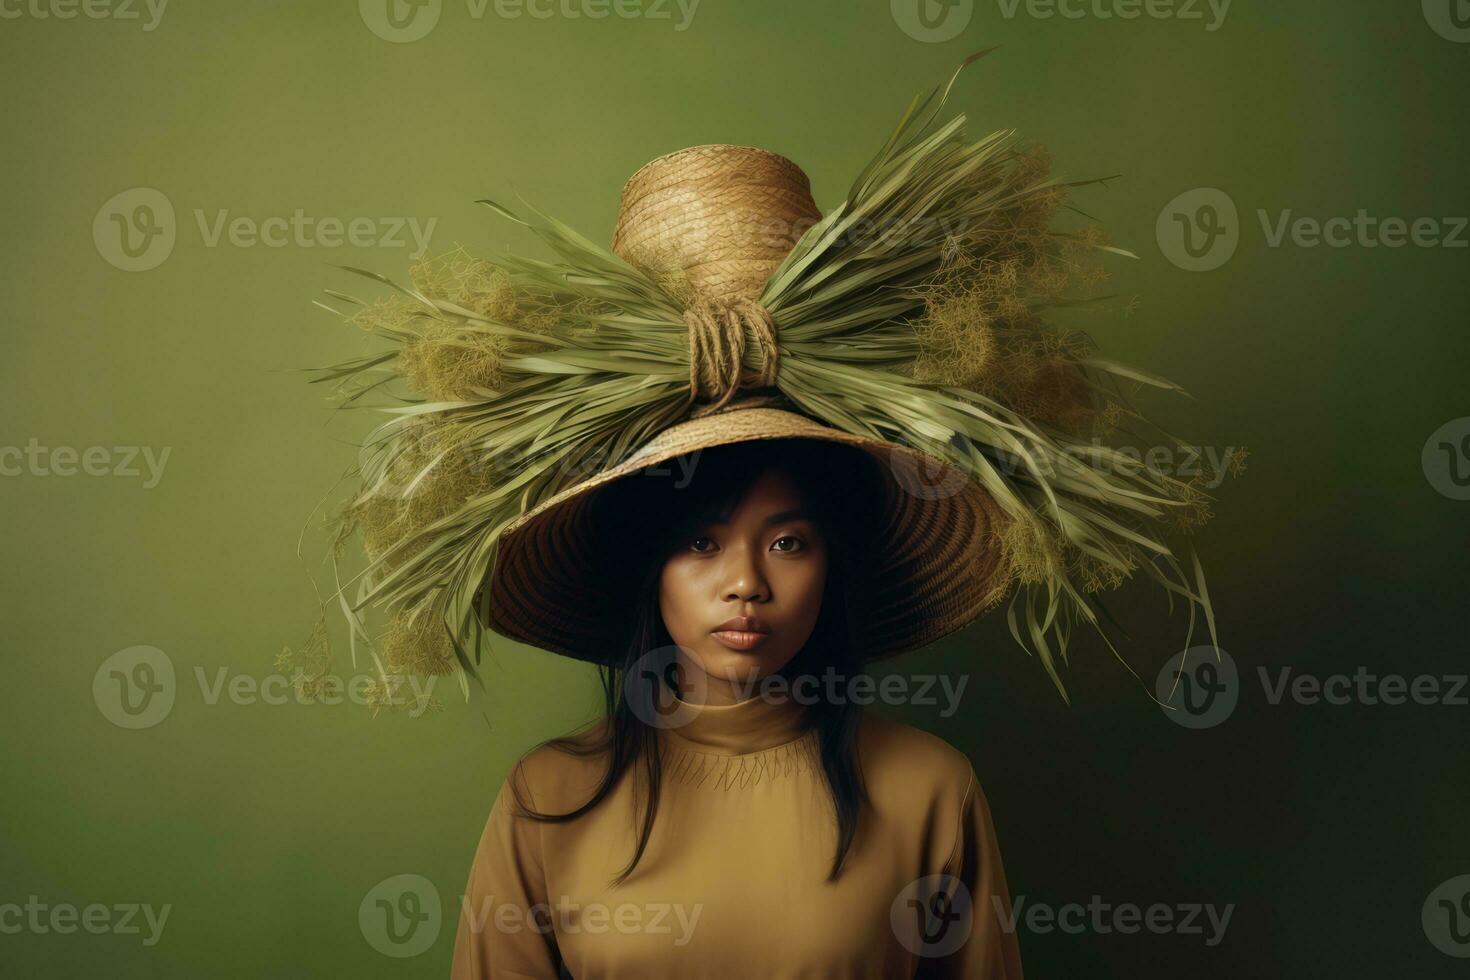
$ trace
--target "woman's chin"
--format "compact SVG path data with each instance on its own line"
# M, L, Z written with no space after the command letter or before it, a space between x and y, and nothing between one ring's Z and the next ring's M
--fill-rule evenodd
M738 688L751 687L750 693L758 693L753 688L761 679L780 670L789 658L758 647L748 651L733 650L712 639L698 651L698 667L709 681L727 684Z

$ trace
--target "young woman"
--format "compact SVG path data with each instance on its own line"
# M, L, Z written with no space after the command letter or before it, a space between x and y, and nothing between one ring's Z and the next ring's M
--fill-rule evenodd
M1007 980L1022 977L1006 880L987 803L969 759L942 739L863 709L873 690L856 682L869 655L886 475L874 456L849 446L815 439L758 439L702 449L688 474L674 467L651 468L607 485L591 501L589 524L600 528L592 562L624 616L602 669L607 714L587 730L544 744L520 759L495 799L475 856L459 918L453 977L980 977Z
M1005 601L1010 634L1045 667L1059 691L1072 629L1110 621L1095 595L1140 574L1189 604L1189 623L1215 624L1198 557L1166 542L1211 514L1200 473L1184 479L1103 439L1186 448L1132 406L1133 387L1174 385L1114 360L1049 316L1088 297L1111 246L1097 227L1059 227L1081 182L1055 179L1043 148L1014 146L1003 129L973 141L943 109L960 73L912 104L840 202L823 214L799 165L764 148L712 143L661 155L625 184L610 252L545 214L483 202L541 237L555 260L449 254L414 266L411 285L349 318L399 346L329 368L348 401L403 381L405 404L366 439L342 537L358 525L373 563L337 588L356 638L368 636L360 614L372 605L394 609L381 658L392 672L474 673L486 631L605 667L606 719L522 757L494 802L471 873L454 959L456 977L778 977L1020 976L1009 898L986 802L968 758L936 738L860 710L864 664L931 644ZM580 480L581 461L607 464Z

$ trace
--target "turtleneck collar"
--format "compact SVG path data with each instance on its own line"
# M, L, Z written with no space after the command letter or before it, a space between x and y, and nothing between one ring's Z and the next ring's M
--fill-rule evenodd
M806 705L786 693L779 695L758 693L733 704L698 705L686 703L679 709L677 722L662 731L678 746L709 754L736 756L768 750L798 740L808 730Z

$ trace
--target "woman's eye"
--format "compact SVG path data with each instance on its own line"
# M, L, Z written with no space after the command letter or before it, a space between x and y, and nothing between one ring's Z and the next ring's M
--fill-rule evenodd
M713 543L711 539L706 536L697 536L691 540L691 549L697 552L702 552L706 549L697 546L701 542L707 542L711 544Z
M804 543L797 537L788 535L778 539L772 545L779 551L783 551L789 553L793 551L800 550ZM791 547L783 549L778 546L783 542L791 542Z

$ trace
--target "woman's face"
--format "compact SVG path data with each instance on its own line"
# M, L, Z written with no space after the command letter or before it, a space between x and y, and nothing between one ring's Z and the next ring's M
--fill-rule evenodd
M754 682L783 668L806 644L818 620L828 567L828 549L795 484L780 470L769 469L753 484L733 511L695 528L664 563L660 580L660 609L668 634L681 649L678 658L691 691L702 693L707 703L727 703L757 694ZM727 622L746 616L754 622L727 626Z

